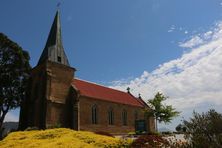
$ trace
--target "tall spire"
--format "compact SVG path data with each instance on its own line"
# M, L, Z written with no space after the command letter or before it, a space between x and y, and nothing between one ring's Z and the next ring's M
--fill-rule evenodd
M39 60L38 65L47 60L50 61L60 63L69 66L69 63L63 47L62 41L61 28L60 17L59 10L57 10L50 32L44 49Z

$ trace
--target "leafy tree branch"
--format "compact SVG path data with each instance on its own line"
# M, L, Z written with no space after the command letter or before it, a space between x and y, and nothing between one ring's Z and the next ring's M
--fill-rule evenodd
M24 99L27 81L28 81L31 68L29 62L29 56L28 52L23 50L20 46L11 40L5 35L2 33L0 33L0 139L1 137L2 127L4 119L9 110L15 109L16 108L20 106L23 99Z
M163 102L164 101L168 98L166 97L162 94L163 93L158 92L153 99L148 100L148 103L151 107L152 108L151 113L155 118L156 120L156 130L158 130L157 124L157 120L160 124L162 122L167 123L171 122L172 119L180 114L180 112L176 111L175 108L172 107L172 105L164 105Z

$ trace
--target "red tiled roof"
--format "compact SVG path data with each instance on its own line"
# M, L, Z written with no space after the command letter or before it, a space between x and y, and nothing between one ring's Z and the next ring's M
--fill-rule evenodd
M128 93L117 90L103 86L85 81L77 79L73 79L72 85L77 89L80 91L80 95L84 96L98 99L106 101L114 102L124 104L141 107L144 107L144 103L143 103L132 95Z

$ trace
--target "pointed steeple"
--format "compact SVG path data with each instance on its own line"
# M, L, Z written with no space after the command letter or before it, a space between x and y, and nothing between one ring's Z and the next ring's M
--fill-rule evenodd
M50 32L44 49L38 62L38 65L47 60L50 61L60 63L69 66L69 63L63 47L62 41L61 28L60 17L59 10L57 10Z

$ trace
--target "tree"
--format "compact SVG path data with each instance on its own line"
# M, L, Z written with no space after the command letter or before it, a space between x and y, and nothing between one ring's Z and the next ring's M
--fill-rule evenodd
M148 99L148 103L151 107L152 108L151 113L154 117L156 121L156 129L158 132L157 122L161 123L162 122L167 123L171 122L171 121L174 117L178 116L180 112L176 111L175 108L172 107L172 105L164 105L163 102L164 101L168 98L166 97L162 94L163 93L158 92L153 99L149 100Z
M208 112L200 114L194 111L193 113L193 117L188 121L184 120L183 122L187 129L187 131L186 138L190 140L191 142L191 147L206 147L217 148L222 147L222 114L217 113L215 110L212 109L208 111Z
M175 128L177 132L181 132L182 130L182 124L180 124L175 127L177 128Z
M29 60L29 56L28 52L23 50L20 46L11 40L5 35L2 33L0 33L0 136L3 131L2 127L4 119L9 110L15 109L15 108L19 107L25 95L26 85L28 80L31 67L30 68Z
M175 126L177 127L175 128L177 132L184 132L182 133L186 132L186 126L181 124L177 125L179 126Z

